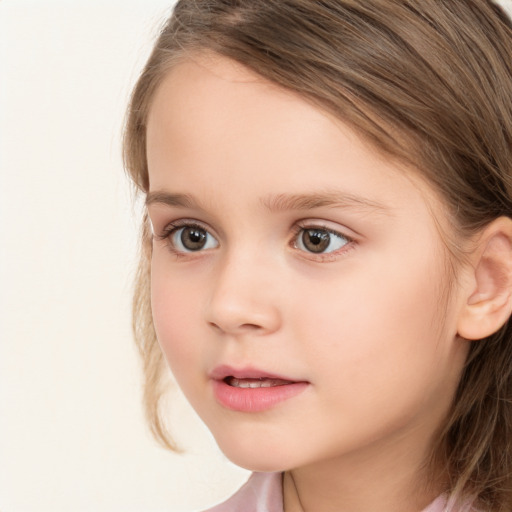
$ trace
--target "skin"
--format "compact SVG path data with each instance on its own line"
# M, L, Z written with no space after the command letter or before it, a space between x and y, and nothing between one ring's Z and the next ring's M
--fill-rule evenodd
M458 288L447 299L446 253L435 221L446 224L441 201L415 172L379 154L347 126L298 97L271 84L225 58L201 55L184 60L170 71L156 93L148 119L147 142L150 188L148 209L154 233L152 265L152 308L158 339L178 383L227 456L240 466L259 471L290 471L284 479L285 511L407 511L422 510L440 492L435 483L427 484L424 466L436 433L451 403L469 347L457 335L457 321L466 298ZM229 411L215 400L209 373L221 363L237 367L250 366L309 383L302 393L266 411L255 413ZM208 245L201 251L183 252L175 224L199 224L208 234ZM330 236L332 252L312 254L300 242L303 229L313 227L339 232ZM290 196L328 193L342 198L336 203L285 200ZM192 200L190 204L172 204L171 194L187 194ZM293 474L297 491L288 475Z

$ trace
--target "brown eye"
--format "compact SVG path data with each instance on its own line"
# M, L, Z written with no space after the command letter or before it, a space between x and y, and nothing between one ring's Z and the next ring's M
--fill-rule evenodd
M321 253L325 251L328 247L330 243L330 234L324 231L318 230L305 230L302 235L302 241L304 246L308 251L316 253Z
M308 252L317 254L334 252L347 244L350 240L339 233L330 230L318 228L313 228L311 229L303 229L299 234L296 244L297 248Z
M201 227L197 226L185 226L175 230L172 235L171 238L172 245L175 250L179 252L195 252L216 247L218 246L218 242L208 231Z
M189 250L194 251L202 249L205 246L207 237L205 230L200 229L193 227L183 229L181 233L180 239L184 247Z

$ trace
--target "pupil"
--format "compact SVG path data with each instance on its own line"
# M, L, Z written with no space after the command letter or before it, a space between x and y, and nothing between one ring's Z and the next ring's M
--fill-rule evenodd
M206 242L206 232L199 228L189 228L183 230L181 234L181 241L184 247L191 251L199 250L205 246Z
M303 242L305 247L310 251L316 253L320 253L324 251L328 248L330 241L330 235L326 231L316 230L306 230L303 234Z

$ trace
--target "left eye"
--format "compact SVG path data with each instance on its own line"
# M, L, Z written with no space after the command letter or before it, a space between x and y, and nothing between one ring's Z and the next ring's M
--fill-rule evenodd
M183 226L185 227L176 228L172 233L170 239L174 249L179 252L194 252L214 248L218 246L217 240L206 230L198 226Z
M340 249L348 243L349 243L349 239L334 231L318 228L314 228L310 229L302 229L299 233L296 240L295 245L296 248L312 253L318 254L323 253L330 253Z

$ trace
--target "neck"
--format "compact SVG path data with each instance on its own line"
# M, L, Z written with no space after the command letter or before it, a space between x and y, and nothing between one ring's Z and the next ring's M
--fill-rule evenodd
M374 453L369 453L328 460L310 466L306 466L286 472L283 480L284 512L368 512L378 510L382 512L420 512L441 493L442 487L440 482L432 483L425 462L428 456L428 451L406 450L397 453L396 449L389 449Z

